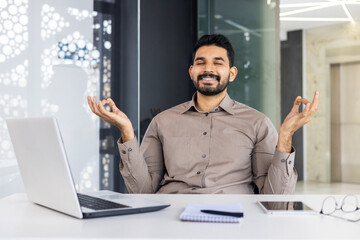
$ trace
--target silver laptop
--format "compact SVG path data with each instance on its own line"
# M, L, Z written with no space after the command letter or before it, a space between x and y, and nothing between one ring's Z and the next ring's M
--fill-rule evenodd
M7 124L16 157L24 184L29 200L35 203L66 214L79 218L89 218L147 212L159 210L171 206L161 202L143 199L139 197L127 194L122 194L110 191L99 191L90 193L82 194L77 193L74 184L61 135L56 119L53 117L44 117L42 118L18 118L6 119Z

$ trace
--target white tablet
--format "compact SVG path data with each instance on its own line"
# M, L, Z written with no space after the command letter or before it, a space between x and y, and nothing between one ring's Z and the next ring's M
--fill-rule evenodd
M311 208L300 201L258 201L258 202L264 211L269 214L316 214L317 212Z

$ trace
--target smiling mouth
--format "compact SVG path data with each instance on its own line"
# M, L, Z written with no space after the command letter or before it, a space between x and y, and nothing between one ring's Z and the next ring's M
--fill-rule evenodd
M199 75L198 78L199 82L201 80L202 82L206 84L207 83L213 83L219 81L220 81L220 77L216 75L212 74L201 74L203 75Z
M205 78L201 79L202 83L205 84L212 84L218 82L216 79L212 78Z

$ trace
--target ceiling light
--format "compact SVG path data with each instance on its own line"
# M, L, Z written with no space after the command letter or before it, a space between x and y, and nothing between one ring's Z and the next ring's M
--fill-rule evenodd
M316 21L314 22L319 21L340 22L347 22L350 20L347 18L321 18L301 17L280 17L280 21Z
M313 6L326 5L331 4L331 2L317 2L315 3L298 3L284 4L280 4L279 7L282 8L288 8L305 7L309 7Z
M333 1L322 2L306 3L297 3L281 4L280 3L279 8L285 9L286 8L297 8L308 7L324 5L335 4L333 3L341 4L341 2L342 2L347 5L359 5L360 3L360 1L356 0L348 0L346 1L337 0Z
M354 23L355 22L350 13L348 9L344 3L341 3L342 6L346 14L352 23Z
M280 13L280 17L285 16L287 16L295 14L307 12L316 10L324 8L326 8L334 6L339 5L339 3L326 3L328 4L324 4L312 7L299 9L297 10L290 11L282 13Z
M257 33L258 32L253 31L248 28L233 21L228 19L227 19L223 21L227 22L226 23L241 30L245 32L248 32L256 36L261 37L261 34Z

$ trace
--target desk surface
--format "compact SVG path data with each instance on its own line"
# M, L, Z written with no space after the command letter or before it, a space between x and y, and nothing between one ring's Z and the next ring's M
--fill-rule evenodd
M234 238L241 239L312 239L316 238L329 239L360 239L360 223L353 223L323 215L266 215L256 203L259 200L301 200L316 210L320 210L322 201L327 196L321 195L199 195L172 195L164 194L138 195L142 197L162 201L172 205L168 208L155 212L102 218L81 220L65 215L29 202L25 194L16 194L0 200L0 239L16 237L25 238L93 238L152 239L168 239L172 238L181 239L211 239L215 238L228 239ZM242 203L245 217L239 224L217 223L181 222L178 217L188 203L229 203L238 201Z

